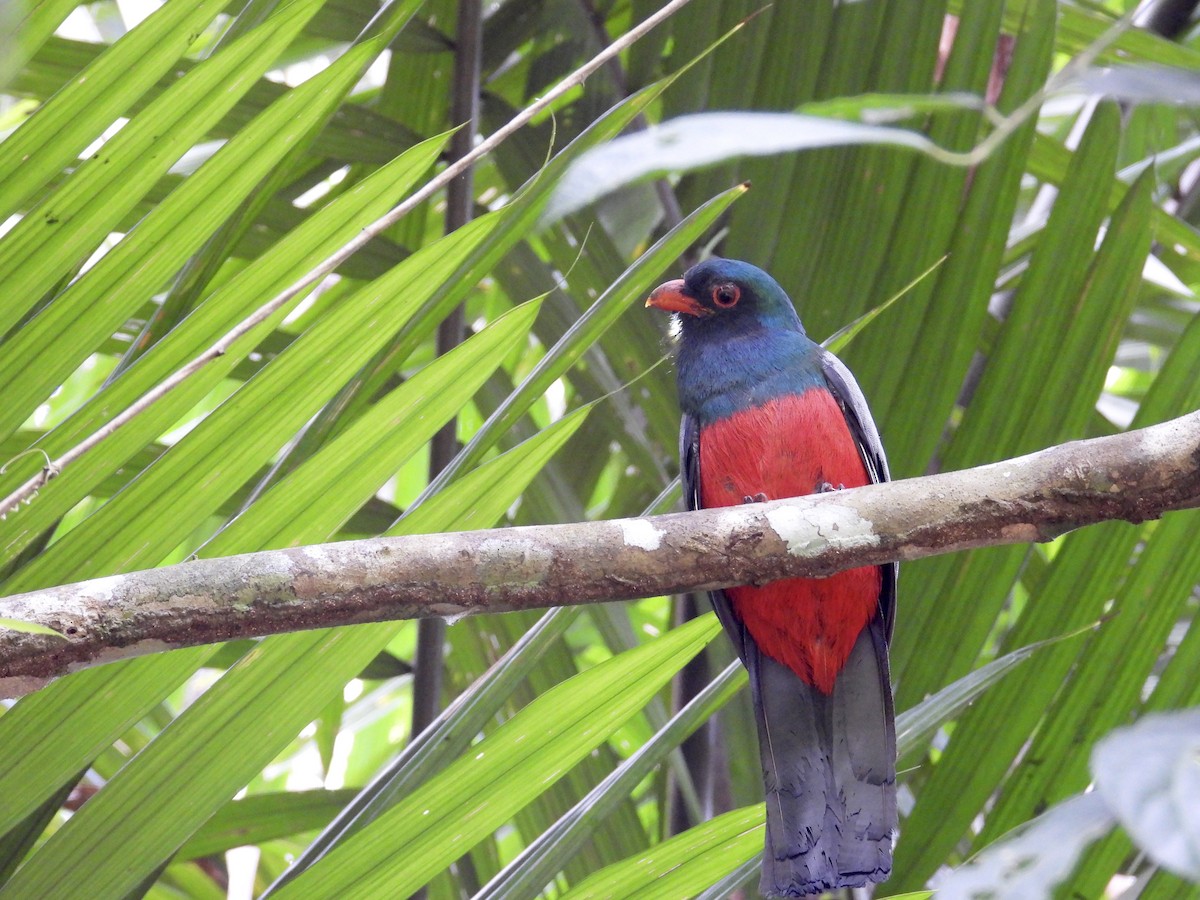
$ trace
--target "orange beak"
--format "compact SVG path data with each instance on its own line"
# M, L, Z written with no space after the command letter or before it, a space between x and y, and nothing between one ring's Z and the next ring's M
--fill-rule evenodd
M654 307L665 311L683 313L698 317L711 314L711 310L704 307L694 298L684 293L685 283L683 279L676 279L662 284L652 292L646 302L646 307Z

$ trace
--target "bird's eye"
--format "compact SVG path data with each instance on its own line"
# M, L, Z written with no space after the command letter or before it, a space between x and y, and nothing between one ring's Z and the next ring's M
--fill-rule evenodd
M741 293L740 289L737 285L730 283L723 283L714 287L712 291L712 298L715 305L722 308L730 308L736 305L740 299Z

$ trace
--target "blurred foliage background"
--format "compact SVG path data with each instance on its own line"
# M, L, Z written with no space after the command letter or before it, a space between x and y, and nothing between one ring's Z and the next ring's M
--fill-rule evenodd
M768 268L790 291L812 336L821 341L916 283L838 350L863 384L899 478L960 468L1173 417L1200 406L1200 275L1197 3L1166 2L1135 12L1132 0L693 1L481 161L455 196L436 195L60 475L0 526L0 574L7 594L206 556L366 536L616 517L673 508L677 417L664 323L640 309L647 291L708 251ZM0 897L405 896L424 889L430 897L720 897L747 891L761 847L761 788L744 680L711 619L681 601L655 600L442 623L357 626L160 653L75 674L0 710ZM394 0L141 0L0 2L0 457L0 496L95 431L465 151L663 4L652 0ZM1089 752L1100 737L1144 714L1200 703L1196 513L1175 513L1161 522L1096 526L1040 547L1004 546L905 565L892 666L902 724L902 829L887 896L944 882L948 869L1090 784ZM845 145L753 158L763 133L720 134L728 159L656 181L638 180L555 223L541 215L573 159L625 131L707 110L795 111L922 132L944 150L966 151L1000 132L986 159L956 166L900 146ZM989 874L1007 895L1075 897L1196 895L1156 842L1200 856L1195 804L1177 803L1141 849L1106 823L1078 858L1056 839L1035 842L1062 870L1021 889ZM472 60L478 60L478 119L450 143L472 105Z

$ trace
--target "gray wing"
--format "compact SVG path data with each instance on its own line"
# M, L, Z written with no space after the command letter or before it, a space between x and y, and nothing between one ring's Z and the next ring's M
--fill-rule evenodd
M699 438L699 429L697 421L685 413L681 420L680 442L681 479L686 509L690 511L700 509ZM747 634L739 619L733 612L731 603L724 591L711 591L708 595L719 620L730 639L743 664L747 664Z
M872 482L878 483L891 481L886 457L880 436L861 390L847 367L834 354L822 350L822 366L827 383L842 409ZM898 562L880 566L882 577L880 608L885 626L886 639L890 643L894 625Z

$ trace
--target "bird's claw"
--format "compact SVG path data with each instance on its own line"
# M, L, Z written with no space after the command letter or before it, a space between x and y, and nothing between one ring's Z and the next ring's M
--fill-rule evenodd
M840 483L836 486L828 482L822 481L816 488L815 493L820 493L831 492L837 490L844 490L845 488L844 484Z
M742 502L743 504L762 503L768 502L768 499L765 493L760 492L752 496L748 495L744 496Z

